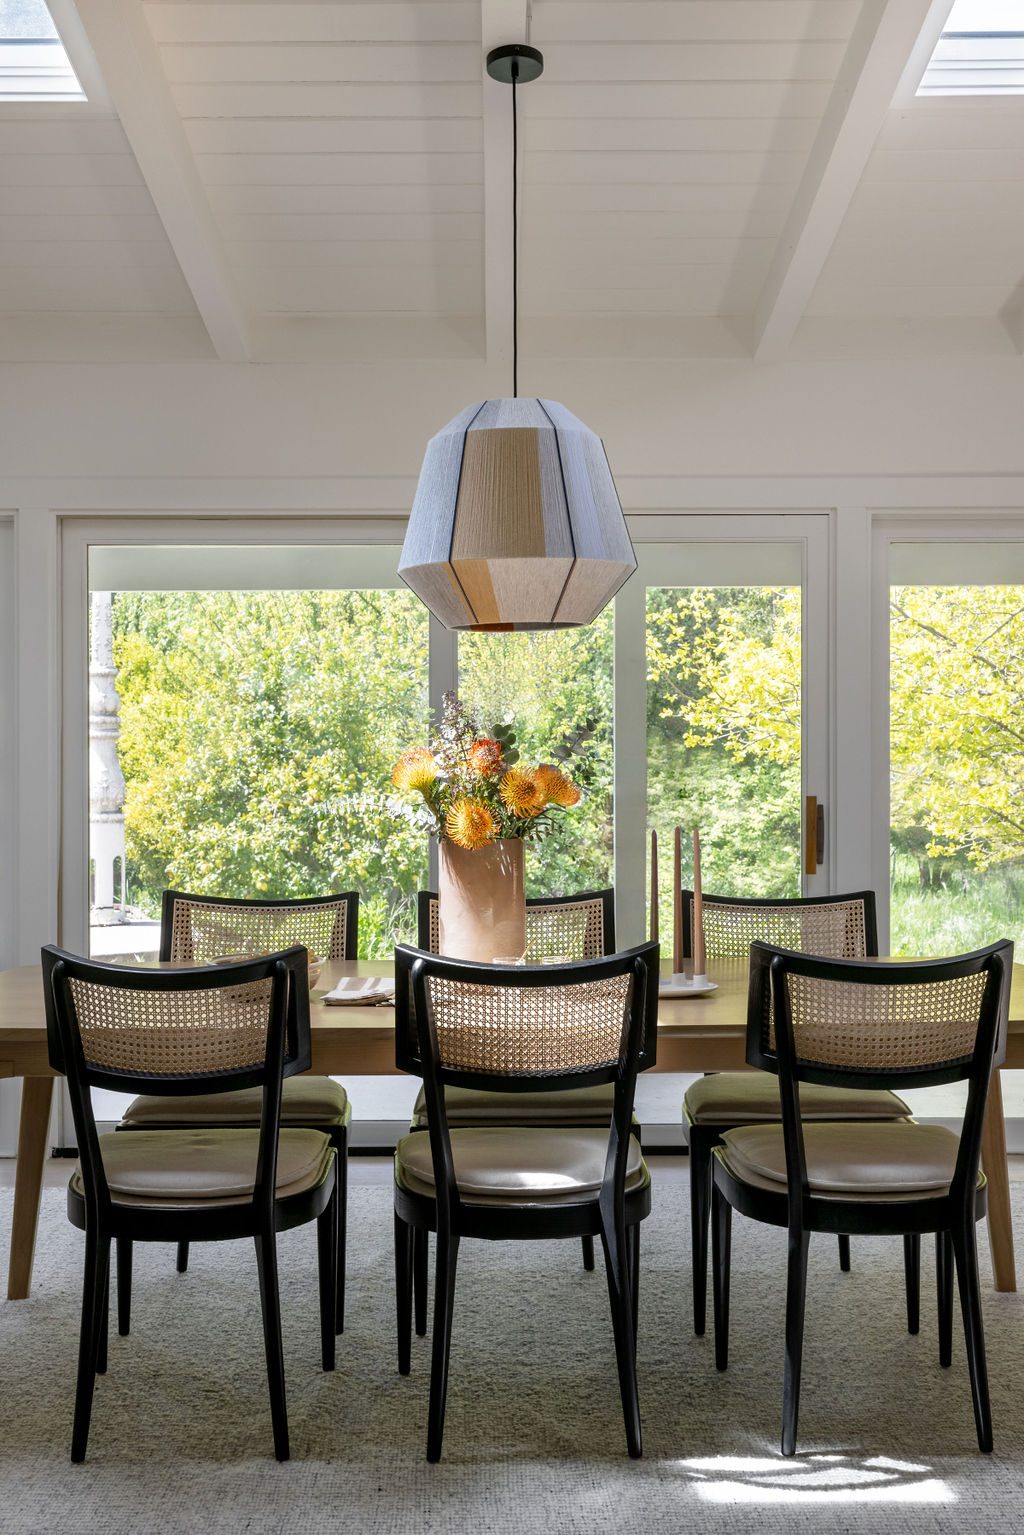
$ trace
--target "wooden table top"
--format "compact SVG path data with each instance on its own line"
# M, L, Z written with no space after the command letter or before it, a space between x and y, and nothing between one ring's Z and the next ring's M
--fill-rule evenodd
M723 1050L721 1065L737 1065L737 1046L745 1038L748 966L745 960L718 962L711 977L719 988L710 995L659 999L659 1068L665 1070L720 1069L713 1052ZM327 962L313 991L311 1014L314 1071L344 1071L372 1073L394 1071L394 1012L392 1006L326 1006L321 997L343 977L392 976L391 961ZM40 966L32 965L0 971L0 1076L50 1074L47 1058ZM1024 1066L1024 964L1014 964L1006 1066ZM116 958L155 967L157 960L120 955ZM709 1062L700 1068L687 1067L692 1054Z

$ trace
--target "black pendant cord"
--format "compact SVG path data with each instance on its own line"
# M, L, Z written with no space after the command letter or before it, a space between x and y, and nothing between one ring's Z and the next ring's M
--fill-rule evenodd
M512 159L513 181L512 197L513 229L512 249L513 295L512 313L513 327L512 363L513 367L513 398L518 398L518 144L517 121L517 83L519 71L518 62L513 59L511 67L513 155Z

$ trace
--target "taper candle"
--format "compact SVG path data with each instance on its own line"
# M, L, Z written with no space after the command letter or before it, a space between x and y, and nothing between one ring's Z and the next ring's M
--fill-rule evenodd
M693 956L693 968L695 978L706 978L706 959L702 891L699 831L695 827L693 834L693 930L692 938Z
M660 937L659 928L658 875L658 856L657 831L652 829L650 841L650 908L649 929L651 942L658 942Z
M681 828L677 826L674 833L673 902L673 976L679 976L683 970L682 888L682 835Z

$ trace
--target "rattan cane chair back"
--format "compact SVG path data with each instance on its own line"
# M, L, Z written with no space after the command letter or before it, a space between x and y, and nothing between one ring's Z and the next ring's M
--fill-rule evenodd
M270 979L202 990L139 992L72 976L68 983L86 1064L98 1069L157 1077L241 1071L260 1067L265 1057L271 993Z
M780 1055L787 1056L793 1078L846 1085L913 1086L968 1078L987 1022L997 1022L993 1043L997 1065L1005 1051L1005 1022L1013 947L1008 941L948 961L828 963L760 942L752 945L747 1051L748 1063L778 1072Z
M44 989L47 996L47 1025L51 1065L63 1072L72 1065L65 1055L70 1041L84 1082L117 1090L179 1095L265 1085L269 1036L275 1007L280 1007L284 1030L284 1075L307 1069L310 1057L307 959L304 949L298 946L286 951L232 964L177 971L146 969L84 960L50 947L43 950Z
M169 890L163 894L161 930L161 959L201 965L227 956L267 954L300 945L322 960L338 961L355 957L357 946L358 896L356 891L291 901L266 901L205 897Z
M788 950L842 959L859 959L877 954L877 930L874 893L869 891L824 898L766 899L743 899L704 894L703 901L705 943L708 961L747 957L752 942L759 940ZM683 909L684 954L689 958L693 952L693 892L682 891Z
M562 958L571 960L592 959L614 952L614 891L607 889L560 897L529 898L526 903L526 926L527 952L532 959ZM435 955L440 952L439 900L436 891L421 891L418 898L418 939L420 948Z
M555 1074L564 1079L575 1074L616 1067L622 1058L629 1015L630 975L622 974L599 980L528 988L504 985L472 985L435 974L426 975L426 993L436 1041L438 1064L444 1071L506 1076Z

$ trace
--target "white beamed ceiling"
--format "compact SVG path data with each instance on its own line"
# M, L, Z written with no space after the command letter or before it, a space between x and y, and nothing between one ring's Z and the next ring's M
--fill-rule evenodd
M485 192L481 0L122 0L142 11L206 201L193 227L215 231L208 270L223 271L252 334L255 361L305 355L484 355L486 338L484 222ZM531 41L545 52L545 75L522 92L521 314L531 346L640 354L674 344L734 352L753 334L793 211L814 173L812 153L865 10L860 0L533 0ZM0 105L0 358L126 355L214 357L209 296L190 292L163 221L113 108ZM885 118L857 126L874 147L802 295L795 346L811 332L875 334L868 322L980 322L979 336L1015 332L1024 276L1024 100L915 99L902 90Z

